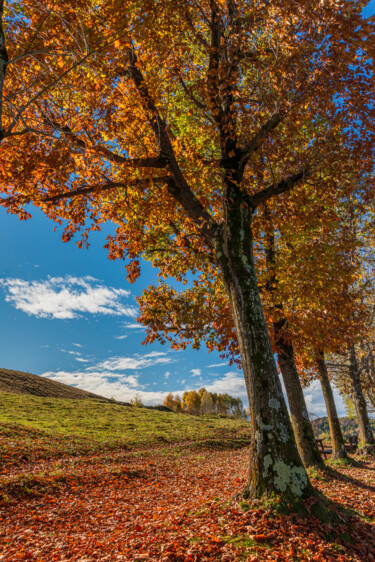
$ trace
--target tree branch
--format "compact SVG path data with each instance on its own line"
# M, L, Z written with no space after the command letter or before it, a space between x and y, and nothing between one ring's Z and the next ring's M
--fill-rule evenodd
M249 197L249 202L253 209L255 209L261 204L265 202L269 199L275 196L286 192L290 190L299 182L309 177L310 173L310 169L307 167L295 174L289 177L285 180L280 181L277 185L274 184L269 186L257 193Z
M268 135L272 130L276 128L283 118L283 114L279 113L276 113L256 132L250 140L245 146L242 151L243 153L240 163L242 170L244 169L252 153L254 153L261 146L262 142Z
M213 247L214 232L217 227L217 225L213 218L206 210L194 194L187 182L178 164L172 144L169 138L166 122L162 118L146 83L142 73L134 50L129 50L129 66L128 73L132 79L139 93L144 111L149 117L149 122L160 148L160 152L168 161L168 168L173 176L167 180L167 188L170 195L178 201L196 225L210 247Z
M161 154L157 156L145 158L131 158L125 157L112 151L103 145L102 145L92 147L92 151L101 154L114 163L120 164L131 167L148 168L167 168L168 160ZM57 130L69 137L76 145L85 150L88 148L84 140L76 135L69 126L61 126L47 117L49 123Z
M106 184L99 184L82 188L76 190L65 192L47 197L41 199L40 201L45 202L50 202L54 203L60 200L74 197L82 195L86 195L93 192L98 193L114 189L121 188L127 188L131 186L136 186L141 187L149 185L151 181L164 181L168 178L160 177L154 178L141 178L129 181L128 183L120 182L111 182L111 181Z

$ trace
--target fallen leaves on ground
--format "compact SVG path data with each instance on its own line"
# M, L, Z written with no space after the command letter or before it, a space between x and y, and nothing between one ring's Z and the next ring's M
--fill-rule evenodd
M17 464L13 456L3 457L2 478L0 485L0 559L7 562L19 560L48 561L139 561L188 562L218 560L225 562L236 560L272 560L375 561L375 536L373 522L375 515L375 462L367 461L356 467L349 466L335 469L333 475L313 482L326 496L350 510L349 518L333 529L313 518L306 520L290 515L276 516L254 503L249 511L243 511L233 498L245 485L249 460L247 449L235 450L189 449L176 445L137 451L106 451L101 453L57 458L39 458L36 450L30 460L20 458Z

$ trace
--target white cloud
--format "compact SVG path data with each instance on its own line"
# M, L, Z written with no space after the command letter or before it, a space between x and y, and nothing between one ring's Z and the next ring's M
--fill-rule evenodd
M6 301L11 303L16 308L28 314L41 318L70 319L77 318L83 313L125 316L135 318L139 311L133 306L125 306L122 302L122 298L131 296L128 290L107 287L93 277L78 277L66 276L64 277L51 277L43 281L28 281L14 278L0 279L0 284L6 292Z
M109 371L117 371L130 369L135 370L150 367L159 364L167 364L175 361L165 353L159 352L152 352L143 356L138 354L132 357L114 357L100 363L89 369L101 369Z
M142 325L138 323L123 323L122 325L125 329L134 330L145 330L145 327Z
M213 364L206 366L209 368L226 367L228 367L228 364L226 363L222 363L218 364Z
M247 393L243 374L239 371L230 371L221 378L213 381L209 384L204 386L208 392L213 392L222 394L226 393L232 396L236 397L240 397L243 401L247 401Z
M201 369L195 368L197 369L191 369L192 377L196 377L201 376Z
M89 362L89 361L90 360L86 359L80 357L76 357L76 359L77 361L86 363Z
M167 380L170 376L170 372L168 371L166 371L164 376Z
M109 398L113 397L118 400L123 401L129 401L143 386L139 383L137 375L132 375L116 374L97 371L90 372L84 371L69 372L65 371L49 371L42 374L41 376L103 396Z
M122 340L127 338L129 336L125 335L121 335L123 336L115 336L115 339Z
M307 407L308 412L316 415L319 417L323 417L327 416L327 413L324 399L320 383L318 381L314 381L311 385L304 390L305 399ZM333 390L335 402L339 418L340 417L346 416L345 407L342 398L337 390L333 384Z
M150 391L144 390L145 387L138 382L139 375L127 375L109 372L93 371L88 372L87 370L74 372L60 371L55 372L51 371L43 373L41 376L103 396L109 398L115 398L116 400L128 402L138 394L145 405L151 405L162 404L169 391ZM182 394L183 390L171 391ZM157 384L154 380L153 384Z

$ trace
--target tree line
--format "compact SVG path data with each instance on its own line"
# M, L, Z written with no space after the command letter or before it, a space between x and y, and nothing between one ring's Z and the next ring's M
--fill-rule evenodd
M246 417L244 410L242 401L240 397L235 398L226 393L222 394L208 392L204 387L197 391L193 390L184 392L181 399L180 394L175 394L169 393L164 400L164 405L176 412L184 412L195 415L215 415L219 414L236 417Z

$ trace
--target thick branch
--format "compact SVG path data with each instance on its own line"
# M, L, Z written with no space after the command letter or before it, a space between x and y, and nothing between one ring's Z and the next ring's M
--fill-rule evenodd
M241 159L240 165L242 169L244 169L252 153L258 150L261 145L263 141L273 129L275 129L282 120L284 116L280 113L276 113L258 130L246 145L243 150L243 155Z
M115 163L124 165L129 167L142 168L166 168L168 163L167 159L161 155L145 158L128 158L114 152L102 145L91 147L90 148L94 152L103 155L109 160ZM86 150L90 147L87 146L85 141L76 135L69 126L61 126L48 118L48 123L52 125L57 130L64 134L78 146L84 150Z
M254 209L274 196L279 195L286 192L290 190L299 182L309 177L310 173L309 168L305 168L286 179L281 181L277 184L271 185L252 196L249 197L251 206Z
M207 111L207 106L194 96L194 95L189 89L185 83L181 75L179 75L179 79L180 83L182 86L185 93L192 102L200 109Z
M91 193L98 193L114 189L121 188L127 188L131 186L136 186L141 187L149 185L151 181L152 182L160 181L164 181L168 178L159 177L161 178L143 178L132 180L127 183L121 182L109 182L106 184L99 184L82 188L76 189L78 190L69 191L43 198L41 202L50 202L54 203L60 200L88 194Z
M179 202L196 225L208 244L212 247L213 243L214 231L217 226L212 216L208 213L192 191L190 187L185 179L176 159L175 153L168 134L166 122L161 117L154 100L149 90L142 73L134 51L130 51L130 63L128 72L134 83L140 96L143 108L148 115L150 124L160 148L161 154L168 159L168 167L173 177L167 180L167 189L171 196Z

